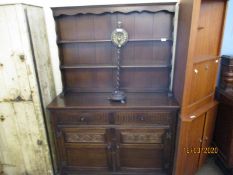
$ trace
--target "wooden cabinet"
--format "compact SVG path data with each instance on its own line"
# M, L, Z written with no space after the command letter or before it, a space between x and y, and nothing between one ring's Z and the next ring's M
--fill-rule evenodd
M176 54L176 58L174 80L174 95L181 107L179 125L179 134L177 142L176 157L176 170L172 173L175 175L193 175L196 171L204 162L206 155L201 153L198 155L187 155L184 151L184 146L189 148L196 143L205 148L211 141L211 136L215 123L214 118L216 111L208 112L216 103L214 99L215 93L216 81L218 69L223 28L227 1L225 0L181 0L179 9L178 28ZM205 137L201 145L195 137L199 134ZM196 125L199 120L202 127L203 120L205 123L205 129ZM191 116L198 116L198 119L190 119ZM194 133L187 136L189 131ZM187 159L192 159L195 163L191 161L187 161Z
M50 105L53 125L55 130L56 146L62 175L68 172L91 173L101 173L111 174L111 172L138 174L149 174L153 173L170 174L173 164L173 154L175 135L176 111L172 109L143 111L128 110L97 111L69 110L65 109L54 110L53 102ZM87 116L97 117L100 116L105 120L101 120L97 123L90 120Z
M59 51L64 90L48 107L51 114L57 153L57 163L60 174L121 174L135 175L158 174L172 174L177 116L179 107L172 94L172 84L174 56L171 51L175 42L173 34L176 28L174 21L176 14L176 3L156 3L154 4L141 4L81 7L69 7L53 8L53 12L57 29ZM111 33L117 28L118 22L122 22L122 26L128 33L128 42L120 50L120 67L117 67L117 49L111 41ZM116 88L118 84L121 91L125 92L127 98L124 104L110 101L109 98ZM120 76L116 78L117 70L120 70Z
M204 163L208 154L214 154L216 150L211 145L213 136L214 128L214 124L216 119L217 109L217 103L215 102L198 111L197 110L197 115L190 115L189 118L184 121L180 122L180 124L184 132L179 136L182 137L183 144L179 146L183 149L180 149L179 156L184 156L180 159L192 163L190 163L180 162L185 166L180 169L176 169L176 172L185 175L195 174L197 171Z
M179 24L177 39L176 58L174 81L174 94L181 105L181 116L185 116L193 113L204 105L213 102L214 97L219 60L220 48L225 15L226 1L224 0L199 0L195 1L191 0L181 0L180 5L179 19L178 26ZM214 15L215 20L212 20Z
M214 138L214 144L218 147L219 151L217 157L217 162L224 171L225 174L233 174L233 116L233 80L233 57L231 56L222 56L221 63L221 69L219 85L216 91L216 95L219 102L220 103L218 112L217 116L217 120L215 129Z

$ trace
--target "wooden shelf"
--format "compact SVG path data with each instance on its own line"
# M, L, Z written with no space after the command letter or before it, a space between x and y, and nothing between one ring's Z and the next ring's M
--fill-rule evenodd
M91 69L106 68L116 68L116 66L112 65L76 65L72 66L60 66L61 69Z
M111 42L111 40L61 40L56 43L61 44L65 44L80 43L102 43ZM146 39L130 39L127 41L132 42L147 42L156 41L167 42L174 41L170 38L162 37L162 38Z
M124 68L169 68L172 66L170 65L124 65L120 67Z
M112 69L113 68L117 68L117 66L113 65L76 65L72 66L60 66L61 69L93 69L108 68ZM123 66L119 66L122 68L171 68L171 65L121 65Z

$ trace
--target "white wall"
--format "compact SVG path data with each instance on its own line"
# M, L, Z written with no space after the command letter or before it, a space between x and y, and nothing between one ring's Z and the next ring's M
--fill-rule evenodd
M223 40L221 54L224 55L233 55L233 0L229 0L228 3L227 15L225 27Z

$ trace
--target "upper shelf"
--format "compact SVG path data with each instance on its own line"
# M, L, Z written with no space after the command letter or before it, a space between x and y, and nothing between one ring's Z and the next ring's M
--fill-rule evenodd
M75 65L71 66L65 65L61 65L60 68L63 69L92 69L107 68L117 68L117 66L113 65ZM156 65L150 64L152 65L125 65L119 66L122 68L171 68L171 65Z
M100 43L111 42L111 40L61 40L56 43L61 44L65 44L80 43ZM130 39L127 41L132 42L147 42L156 41L166 42L170 42L174 41L170 38L167 38L163 37L165 38L161 38L147 39Z

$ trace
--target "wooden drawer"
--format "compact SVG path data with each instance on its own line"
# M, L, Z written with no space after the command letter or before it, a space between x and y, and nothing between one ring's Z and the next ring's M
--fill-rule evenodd
M123 124L121 125L127 124L125 125L132 124L152 124L167 125L171 123L172 117L172 112L166 111L157 111L155 112L117 112L115 115L115 124Z
M109 124L109 113L107 112L90 112L84 111L70 110L66 110L64 111L60 111L52 112L52 116L53 116L57 124L65 124L82 125L90 125L105 124Z

